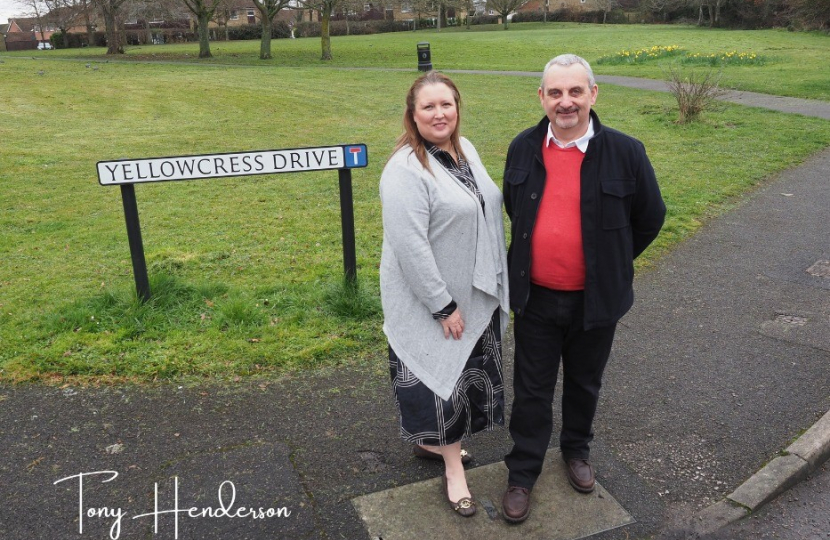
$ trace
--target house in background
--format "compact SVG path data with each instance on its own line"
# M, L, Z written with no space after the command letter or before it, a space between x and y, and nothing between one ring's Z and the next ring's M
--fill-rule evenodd
M547 0L548 12L553 12L562 9L569 9L575 11L596 9L596 3L592 0ZM546 0L531 0L518 9L517 12L543 12Z
M48 23L40 24L37 18L10 18L5 28L4 35L5 50L9 51L28 50L33 50L38 48L41 43L48 44L52 35L56 29Z

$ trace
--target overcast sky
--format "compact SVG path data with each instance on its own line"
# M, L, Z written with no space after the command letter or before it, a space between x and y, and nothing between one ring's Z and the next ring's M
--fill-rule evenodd
M20 16L25 13L26 9L22 7L14 0L0 0L0 24L4 24L8 22L8 18Z

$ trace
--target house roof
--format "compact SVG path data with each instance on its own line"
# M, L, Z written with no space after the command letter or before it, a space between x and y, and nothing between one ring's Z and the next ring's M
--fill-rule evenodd
M9 20L9 26L15 24L19 28L21 32L31 32L38 23L36 18L14 18Z

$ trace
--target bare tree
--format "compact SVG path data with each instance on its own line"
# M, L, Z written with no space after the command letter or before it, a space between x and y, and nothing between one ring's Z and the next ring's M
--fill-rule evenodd
M807 27L827 30L830 26L830 0L788 0L787 4L796 20Z
M189 11L196 17L197 23L197 30L199 38L199 58L209 58L213 56L210 51L209 32L209 22L213 17L222 0L182 0Z
M18 4L26 10L27 17L36 20L33 30L40 33L40 41L45 41L45 28L47 23L46 16L48 12L48 8L43 0L18 0Z
M608 13L620 7L619 0L594 0L594 3L597 9L603 13L603 17L602 24L606 23Z
M127 0L92 0L94 6L99 9L104 19L107 44L107 54L124 54L124 42L122 24L123 26L122 8Z
M271 49L271 37L273 21L279 12L289 4L290 0L252 0L260 13L261 27L262 31L260 49L260 59L268 59L272 58Z
M640 8L654 17L664 22L667 20L669 11L675 8L675 7L684 0L643 0L640 5Z
M48 12L48 17L49 22L59 29L62 35L64 48L69 48L69 38L67 30L76 25L81 16L81 9L79 0L42 0Z
M508 16L528 2L528 0L487 0L487 5L488 9L494 10L502 19L504 29L508 29Z
M87 44L92 47L95 43L94 35L95 29L94 21L96 17L95 11L95 7L92 0L78 0L78 10L87 32Z

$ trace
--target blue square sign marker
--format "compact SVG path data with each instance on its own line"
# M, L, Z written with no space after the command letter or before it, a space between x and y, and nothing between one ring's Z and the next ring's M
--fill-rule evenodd
M367 150L365 145L361 144L362 145L355 145L345 146L344 148L346 168L358 168L367 166Z

